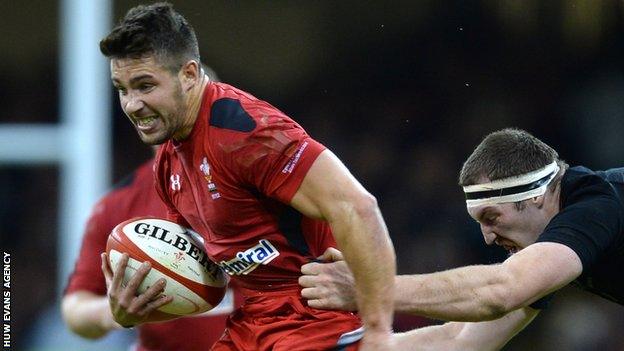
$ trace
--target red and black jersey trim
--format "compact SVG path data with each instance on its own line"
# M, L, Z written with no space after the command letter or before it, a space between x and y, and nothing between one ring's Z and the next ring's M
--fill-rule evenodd
M283 234L289 245L298 251L302 255L305 257L310 257L310 250L303 233L302 224L303 215L292 207L286 206L283 212L280 214L278 224L280 232Z
M242 132L252 132L256 127L256 122L243 108L239 100L230 98L222 98L213 102L211 109L209 124L212 126L225 129Z

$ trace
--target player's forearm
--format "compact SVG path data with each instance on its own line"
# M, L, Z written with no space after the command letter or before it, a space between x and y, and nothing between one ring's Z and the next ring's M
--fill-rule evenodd
M120 326L113 320L108 300L105 296L101 296L85 291L79 291L70 294L64 297L62 303L62 314L65 321L69 328L75 333L86 338L95 339L105 336L110 330L120 328Z
M360 314L369 332L377 329L381 331L391 331L392 320L393 302L391 298L396 270L395 253L384 222L375 200L372 195L365 206L361 204L359 208L355 208L350 215L341 217L345 221L339 221L332 226L336 239L353 274L356 286L356 297Z
M418 350L425 351L429 350L464 351L490 351L499 350L515 335L534 319L539 311L528 308L523 308L512 312L497 320L482 322L452 322L441 325L426 327L395 335L397 349L414 351Z
M395 282L395 307L397 311L421 315L436 319L456 321L478 321L495 319L518 307L511 304L507 298L510 276L498 265L481 265L464 267L431 274L409 275L397 276Z
M463 343L456 341L465 323L466 322L454 322L441 325L428 326L402 333L398 333L394 335L397 349L408 351L432 351L436 350L455 351L472 351L473 349L468 348ZM481 351L486 350L477 349Z

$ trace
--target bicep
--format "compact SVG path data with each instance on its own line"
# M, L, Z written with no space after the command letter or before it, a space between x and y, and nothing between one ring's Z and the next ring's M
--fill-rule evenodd
M324 150L317 158L309 169L302 182L292 199L290 205L305 215L309 217L331 221L340 213L347 211L352 211L357 204L362 201L373 198L355 178L341 161L330 150Z
M582 272L581 260L575 252L565 245L549 242L541 242L529 246L508 258L501 266L508 276L511 288L506 292L509 296L509 300L514 306L509 307L513 309L516 307L527 306L540 298L561 288L577 278Z

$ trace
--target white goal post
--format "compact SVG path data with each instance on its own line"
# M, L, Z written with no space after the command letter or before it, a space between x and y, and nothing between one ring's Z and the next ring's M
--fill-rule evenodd
M83 228L91 207L109 186L111 170L111 89L107 61L99 52L99 40L109 31L111 23L112 2L108 0L61 0L59 16L60 108L60 124L0 124L0 166L33 166L45 164L55 164L59 166L58 230L56 234L57 246L57 291L59 297L71 271L80 246Z

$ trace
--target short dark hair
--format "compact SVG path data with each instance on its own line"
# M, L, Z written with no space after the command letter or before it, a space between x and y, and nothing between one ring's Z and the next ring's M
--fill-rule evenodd
M462 186L478 184L483 177L494 180L515 176L531 172L546 166L554 161L558 162L562 172L568 165L559 159L559 155L554 149L524 130L508 128L487 135L465 162L461 170L458 183ZM553 181L551 184L557 183Z
M130 9L119 23L105 38L100 41L100 50L107 58L139 58L146 55L154 55L165 66L173 71L178 71L187 60L195 60L200 64L200 57L197 39L193 28L181 14L175 11L170 3L159 2L149 5L140 5Z

